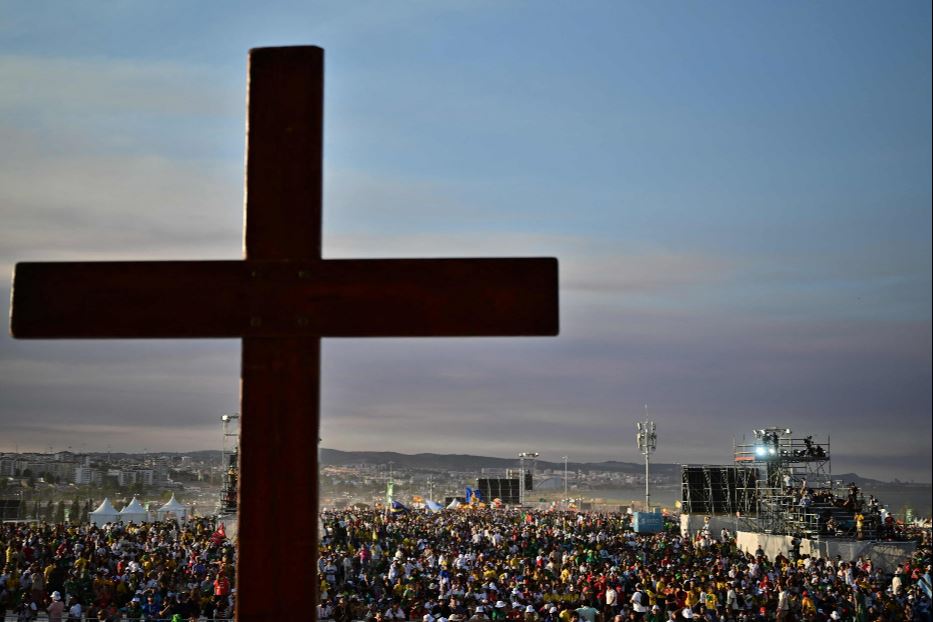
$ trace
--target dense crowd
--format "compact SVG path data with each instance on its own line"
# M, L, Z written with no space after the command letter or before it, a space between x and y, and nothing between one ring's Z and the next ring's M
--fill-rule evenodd
M9 619L25 622L40 618L52 621L139 622L150 620L185 622L192 620L224 620L232 618L235 596L233 569L234 551L232 545L209 519L197 519L178 524L174 521L144 524L108 524L103 526L36 523L0 523L0 620Z
M737 549L732 534L725 530L714 534L704 530L686 537L671 529L652 535L632 533L630 516L615 514L585 514L480 510L431 514L406 513L387 516L367 511L324 512L320 561L320 619L390 622L622 622L633 620L656 622L691 619L707 621L930 621L930 543L923 543L913 556L886 573L867 560L819 559L794 555L793 550L769 560L760 550L748 554Z
M381 622L664 622L673 620L730 621L931 621L931 550L927 541L890 573L874 566L870 560L816 559L790 551L770 560L761 551L740 552L728 530L681 535L671 527L660 534L634 534L629 515L505 510L468 510L431 514L360 511L323 512L319 568L319 620ZM0 620L29 620L117 622L228 620L234 616L234 546L209 518L183 522L94 526L11 523L0 525Z

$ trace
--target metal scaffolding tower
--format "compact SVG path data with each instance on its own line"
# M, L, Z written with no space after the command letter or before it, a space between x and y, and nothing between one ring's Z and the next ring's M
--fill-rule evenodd
M758 476L737 484L737 497L745 508L736 508L748 522L747 526L761 532L783 534L820 533L819 516L812 506L820 504L813 499L833 499L833 490L829 436L825 442L815 442L812 436L793 437L791 429L773 427L754 430L754 440L734 444L734 464L755 470ZM808 498L807 505L801 504L804 497Z

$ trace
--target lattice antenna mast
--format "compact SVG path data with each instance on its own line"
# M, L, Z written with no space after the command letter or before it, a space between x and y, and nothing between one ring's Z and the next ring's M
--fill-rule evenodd
M657 443L656 424L652 421L648 420L648 407L646 403L645 408L645 421L641 422L636 422L637 430L637 441L639 449L645 459L645 511L650 511L650 481L649 477L650 473L650 455L656 451Z

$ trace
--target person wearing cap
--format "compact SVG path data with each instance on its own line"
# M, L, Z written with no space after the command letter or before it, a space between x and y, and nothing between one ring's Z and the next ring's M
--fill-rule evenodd
M498 622L506 620L507 616L507 605L503 600L498 600L495 604L490 613L490 617L492 621Z
M141 600L139 596L134 596L127 605L125 609L125 614L127 622L139 622L142 618Z
M49 622L61 622L65 607L61 595L59 591L53 591L50 597L51 601L46 610L48 614Z
M816 606L814 601L808 590L803 590L801 594L800 607L801 613L805 619L808 619L816 614Z
M648 612L647 601L647 596L644 591L644 587L642 583L638 583L635 587L635 591L630 598L630 602L633 610L637 615L637 619L643 618L644 614Z
M652 605L650 610L646 613L644 618L645 622L664 622L665 616L659 605L656 604Z

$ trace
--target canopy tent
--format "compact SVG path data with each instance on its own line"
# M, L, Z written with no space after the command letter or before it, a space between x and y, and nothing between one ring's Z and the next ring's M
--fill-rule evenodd
M170 500L156 511L158 520L167 520L171 519L180 520L184 520L188 518L188 507L178 502L173 494Z
M142 505L135 496L134 496L129 504L120 511L119 519L125 523L133 522L136 523L149 522L149 513Z
M109 498L105 498L97 509L89 513L89 522L90 522L97 526L101 526L107 523L120 521L119 512L117 511L109 500Z

